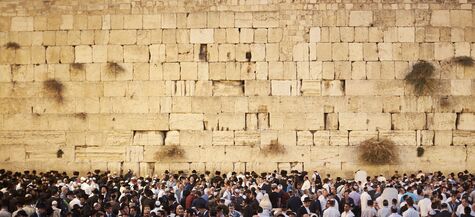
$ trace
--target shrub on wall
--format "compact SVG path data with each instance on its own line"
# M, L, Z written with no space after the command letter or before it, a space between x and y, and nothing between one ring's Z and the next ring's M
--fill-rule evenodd
M85 69L83 68L85 68L83 63L71 63L70 65L72 69L78 70L81 71Z
M262 148L261 148L260 152L266 156L271 155L277 155L284 154L286 153L286 149L285 146L277 142L279 141L276 140L271 140L271 142L270 144L265 146Z
M111 74L119 74L125 72L125 70L122 66L117 63L113 62L109 62L107 65L107 72Z
M417 146L417 157L422 157L423 156L425 151L423 147L419 146L418 148Z
M470 67L474 65L474 59L472 57L468 56L456 56L458 57L453 57L451 60L451 62L458 64L458 65Z
M9 42L5 44L5 46L7 49L16 50L20 49L21 46L17 43L15 42Z
M185 152L185 150L179 146L177 145L166 145L161 148L159 152L158 150L157 156L158 160L165 160L176 159L180 159L184 158Z
M63 103L63 97L64 85L59 81L54 79L51 79L44 81L43 85L45 90L53 97L55 98L58 103Z
M406 82L413 86L416 94L419 95L423 94L424 92L431 91L433 84L432 85L433 80L430 78L432 78L434 74L435 68L431 63L424 60L421 60L417 62L417 63L413 65L412 69L405 77Z
M388 139L384 139L380 140L373 138L362 142L358 145L359 159L364 163L372 165L388 164L395 163L399 162L399 153L397 149L396 144L392 141Z

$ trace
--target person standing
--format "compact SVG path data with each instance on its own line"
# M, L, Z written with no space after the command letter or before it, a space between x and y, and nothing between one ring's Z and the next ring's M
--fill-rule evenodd
M376 210L373 206L373 202L374 201L371 200L367 201L367 205L365 210L364 208L362 211L361 217L377 217L377 213L378 214Z
M329 199L327 202L328 207L323 213L323 217L339 217L341 216L339 211L335 206L335 200L333 199Z
M345 203L344 206L344 210L341 215L341 217L355 217L354 213L352 212L352 208L350 204L349 203Z
M419 217L419 212L414 209L413 204L414 206L414 202L411 196L406 199L406 203L407 209L403 214L402 216L405 217Z

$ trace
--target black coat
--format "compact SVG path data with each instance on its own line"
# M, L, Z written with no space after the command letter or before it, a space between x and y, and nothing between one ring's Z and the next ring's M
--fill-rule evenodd
M293 213L294 212L297 212L299 208L304 204L302 203L300 198L295 196L293 196L288 200L287 204L287 208L291 209Z
M301 217L306 214L309 214L304 206L302 206L298 209L297 214L296 216L298 217Z
M441 211L434 216L436 217L450 217L453 215L447 210L443 210Z

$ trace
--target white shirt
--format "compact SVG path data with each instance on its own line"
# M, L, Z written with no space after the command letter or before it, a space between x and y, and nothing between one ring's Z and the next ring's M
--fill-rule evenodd
M418 204L421 216L423 217L427 217L429 212L431 209L431 200L429 198L425 198L421 200L420 200Z
M413 208L412 207L408 208L403 214L402 217L419 217L419 212L418 212Z
M382 207L382 208L378 210L378 217L388 217L391 213L391 211L389 207L385 206Z
M367 204L368 200L371 200L371 196L367 193L369 192L363 192L360 197L361 205L361 210L363 210L363 211L367 208Z
M375 208L371 207L368 207L362 211L361 217L373 217L377 216L377 212Z
M397 213L391 213L393 214L389 215L389 217L403 217Z
M340 212L333 206L328 208L323 212L323 217L340 217Z
M351 210L347 212L345 210L341 215L341 217L355 217L354 213L353 213Z
M458 216L462 216L460 215L465 213L464 212L465 206L464 208L463 204L461 204L457 207L456 211L456 215Z

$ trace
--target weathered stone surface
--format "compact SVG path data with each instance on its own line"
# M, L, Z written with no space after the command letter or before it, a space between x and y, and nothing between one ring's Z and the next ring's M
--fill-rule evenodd
M170 114L170 129L175 130L202 130L203 128L203 115L201 114Z
M0 133L0 167L15 170L36 169L41 171L46 168L64 170L76 168L82 172L94 169L118 171L131 168L141 174L160 173L164 170L184 170L261 171L318 168L323 173L351 176L355 170L363 168L372 173L386 173L395 169L406 172L413 167L454 170L473 169L475 118L475 70L449 61L454 56L474 56L474 12L467 0L445 2L383 1L364 3L350 0L336 4L322 1L269 1L265 0L194 2L184 0L147 2L141 1L85 1L57 4L33 4L26 0L20 0L13 4L0 4ZM375 137L393 139L402 154L409 154L409 158L396 165L370 166L362 164L354 154L360 141ZM430 61L436 68L433 77L438 85L419 96L404 78L418 60ZM171 144L187 149L183 158L166 160L158 152ZM54 78L63 84L62 102L41 82ZM267 156L260 149L272 143L279 143L286 147L286 154ZM416 157L417 146L424 146L426 153L421 159ZM59 148L65 152L60 160L56 155Z

